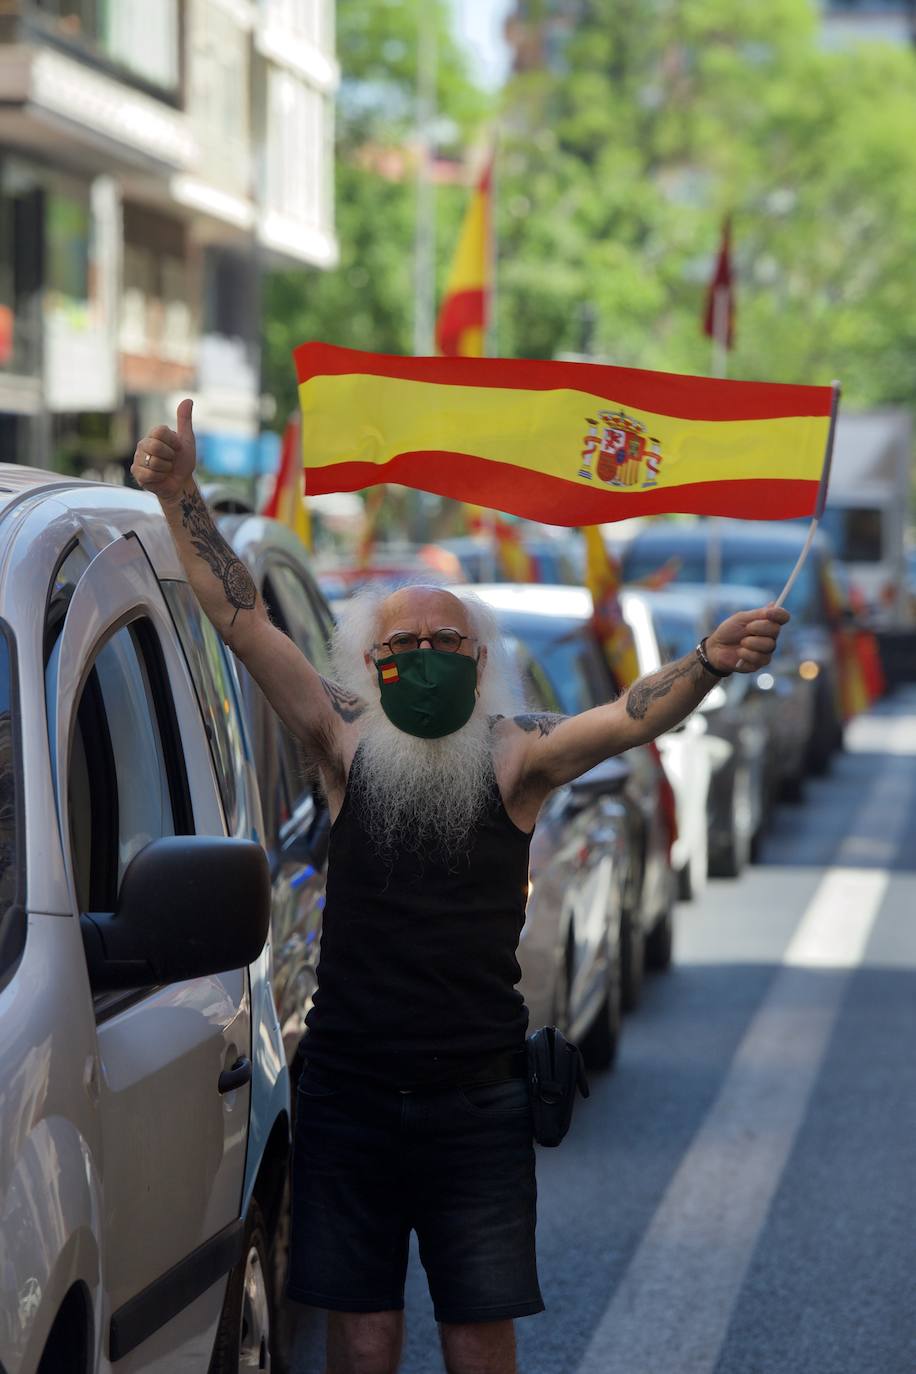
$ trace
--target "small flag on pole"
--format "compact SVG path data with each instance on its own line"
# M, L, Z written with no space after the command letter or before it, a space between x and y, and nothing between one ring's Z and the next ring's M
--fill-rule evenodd
M280 460L272 493L262 511L263 515L276 519L290 528L301 540L307 550L312 551L311 519L304 499L304 474L300 465L300 416L292 414L284 429L281 446Z
M436 348L442 356L482 357L485 350L485 339L489 310L492 272L491 219L492 159L484 170L472 195L447 280L442 304L436 327Z
M618 690L624 690L635 682L639 675L638 661L632 633L624 618L619 598L621 582L620 562L607 550L599 529L593 525L583 528L586 553L585 581L592 595L593 607L593 625L615 679Z
M708 288L703 325L703 332L721 347L730 350L734 345L735 319L735 291L731 252L731 221L729 216L723 223L721 243L714 272Z
M295 350L302 414L302 442L310 492L317 494L393 482L554 525L583 526L634 516L674 512L766 519L812 516L816 510L831 427L834 388L722 380L579 363L473 358L405 358L308 343Z

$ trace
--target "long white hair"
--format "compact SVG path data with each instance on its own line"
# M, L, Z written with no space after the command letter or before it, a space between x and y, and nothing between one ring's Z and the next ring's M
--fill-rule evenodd
M493 716L513 716L524 708L519 672L492 611L480 598L463 588L453 589L466 608L471 631L487 655L480 672L477 703L469 721L460 729L439 739L421 739L403 732L391 723L382 709L376 676L364 659L378 641L381 608L393 589L368 588L357 593L342 607L332 645L332 664L336 681L363 704L360 747L350 786L363 802L363 817L378 848L387 853L398 847L441 850L451 856L461 853L492 792L493 776L491 729Z

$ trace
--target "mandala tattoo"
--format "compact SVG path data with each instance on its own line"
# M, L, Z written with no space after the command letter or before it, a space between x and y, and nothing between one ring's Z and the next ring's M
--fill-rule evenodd
M540 737L549 736L567 717L563 715L548 713L530 713L513 717L514 722L523 730L528 733L538 732Z
M698 684L702 679L702 667L696 658L691 655L688 659L668 666L631 687L627 695L625 705L627 713L633 720L643 720L654 703L668 694L678 680L692 675Z
M358 719L363 713L364 707L358 698L347 692L337 684L321 677L322 686L336 714L346 723L351 723Z
M234 624L239 611L253 609L256 603L256 587L246 567L236 556L227 542L217 530L200 492L195 489L181 497L182 524L188 530L195 551L207 564L216 578L222 583L227 601L236 609L230 624Z

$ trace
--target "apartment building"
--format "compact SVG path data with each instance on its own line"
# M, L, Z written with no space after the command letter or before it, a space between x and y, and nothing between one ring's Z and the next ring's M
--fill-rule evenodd
M333 215L333 102L339 74L334 55L334 0L0 0L0 459L114 475L129 461L138 432L170 415L180 394L193 394L204 462L214 471L250 472L257 467L261 421L259 342L261 276L271 265L328 268L337 260Z
M908 43L916 42L916 0L822 0L822 19L825 41L830 45L875 40Z

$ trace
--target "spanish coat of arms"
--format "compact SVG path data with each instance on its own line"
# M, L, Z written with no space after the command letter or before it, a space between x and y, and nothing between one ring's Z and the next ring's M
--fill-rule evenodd
M579 476L591 480L596 476L602 482L611 487L648 489L657 486L662 457L658 440L648 435L647 426L621 411L599 411L597 418L587 417L588 430L583 440Z

